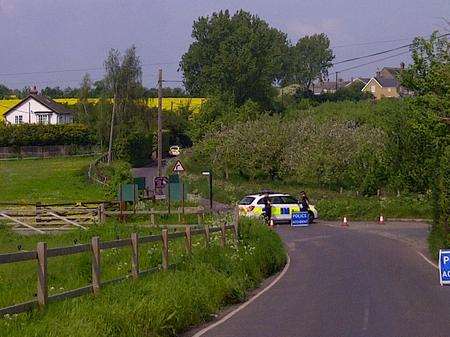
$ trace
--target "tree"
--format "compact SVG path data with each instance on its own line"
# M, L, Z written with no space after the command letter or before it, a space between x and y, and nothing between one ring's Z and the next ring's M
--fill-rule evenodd
M416 37L411 48L413 63L401 73L401 80L403 85L420 95L428 93L440 94L442 93L447 94L450 90L450 43L445 36L440 37L438 32L434 31L428 40L422 37Z
M11 90L9 88L2 84L0 84L0 98L3 99L9 96L10 94L11 96Z
M136 48L134 45L126 50L123 56L116 49L111 49L104 64L105 65L106 75L104 80L105 88L113 100L113 108L112 108L110 129L108 153L108 162L112 161L112 151L114 132L115 119L118 127L115 133L119 135L121 139L132 132L137 131L143 132L148 130L145 117L146 111L142 100L144 92L142 84L142 73L141 62L136 52Z
M284 77L283 84L300 84L303 90L308 90L312 82L318 78L323 78L328 76L328 70L332 65L331 61L335 58L330 47L330 42L328 38L324 33L302 37L294 46L290 47L284 65Z
M269 26L266 22L257 16L241 10L230 16L229 11L225 10L205 17L200 17L193 25L192 36L194 40L189 49L182 57L180 67L183 72L185 86L190 95L208 96L220 93L233 96L236 103L240 105L248 99L267 104L274 93L272 85L275 81L280 79L282 68L282 57L287 49L287 42L286 35L278 30Z

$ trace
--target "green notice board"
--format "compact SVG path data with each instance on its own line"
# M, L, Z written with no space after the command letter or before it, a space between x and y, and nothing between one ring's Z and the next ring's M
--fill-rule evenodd
M182 183L178 174L174 174L169 176L169 177L170 199L174 201L181 201L182 199ZM185 198L186 200L187 193L187 189L185 184L184 192Z
M137 200L138 192L138 185L136 184L122 184L120 188L119 187L118 198L119 201L128 202L134 202Z
M145 189L146 185L146 181L145 177L137 177L135 178L134 179L134 185L135 183L138 187L138 190L141 191Z

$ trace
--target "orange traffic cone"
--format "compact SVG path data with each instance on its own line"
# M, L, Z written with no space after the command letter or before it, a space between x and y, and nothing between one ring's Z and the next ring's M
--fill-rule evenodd
M342 222L341 225L343 227L348 227L348 225L349 227L348 222L346 217L344 217Z
M383 215L380 215L379 220L379 222L377 222L381 225L384 225L385 223Z

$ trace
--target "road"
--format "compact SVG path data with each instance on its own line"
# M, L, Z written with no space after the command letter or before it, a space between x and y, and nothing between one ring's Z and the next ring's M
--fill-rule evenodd
M441 337L450 336L450 287L440 287L438 277L438 271L418 253L425 253L426 223L391 223L385 226L365 223L351 223L349 228L342 228L335 223L322 222L307 228L292 228L280 225L277 230L287 246L291 264L285 275L274 286L232 317L202 335L212 337L366 337L374 336L411 337ZM189 334L194 335L199 329Z

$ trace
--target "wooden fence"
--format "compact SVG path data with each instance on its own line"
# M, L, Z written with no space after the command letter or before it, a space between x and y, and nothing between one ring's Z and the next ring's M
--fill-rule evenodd
M73 246L54 248L48 248L46 242L39 242L35 251L19 252L0 255L0 265L32 260L37 260L37 293L36 298L30 301L6 307L0 309L0 316L8 314L16 314L37 308L43 309L48 303L76 297L91 293L95 295L99 294L102 287L109 284L121 281L130 277L136 279L141 275L161 270L169 270L169 241L184 236L187 254L192 252L192 236L204 235L206 247L210 245L210 233L221 232L220 243L223 248L226 244L226 230L232 230L234 242L238 242L238 217L236 213L233 222L230 226L225 223L218 227L210 227L206 225L201 229L192 229L186 224L184 232L169 233L167 229L162 229L161 235L155 235L139 237L137 233L133 233L130 238L111 241L101 242L99 237L93 237L90 244L81 244ZM50 296L48 294L48 258L77 254L91 251L92 277L92 283L83 287ZM131 274L107 281L103 281L101 277L101 251L115 248L127 248L131 249L132 254L131 265ZM160 266L142 271L139 266L139 244L158 242L162 242L162 262Z
M102 223L106 221L107 216L114 216L124 220L127 215L148 216L150 220L150 225L156 226L155 216L178 214L178 223L187 224L186 219L186 215L197 215L197 225L201 225L205 214L204 207L179 207L174 209L162 210L134 210L130 211L122 210L108 210L106 205L120 204L115 201L105 202L101 201L97 202L90 201L77 205L73 203L59 204L42 204L38 202L33 204L9 203L0 203L0 219L5 218L15 231L22 232L30 232L40 234L44 234L48 232L71 230L75 228L80 228L85 229L90 225L94 223ZM2 206L11 206L3 209ZM23 206L29 206L24 210Z

